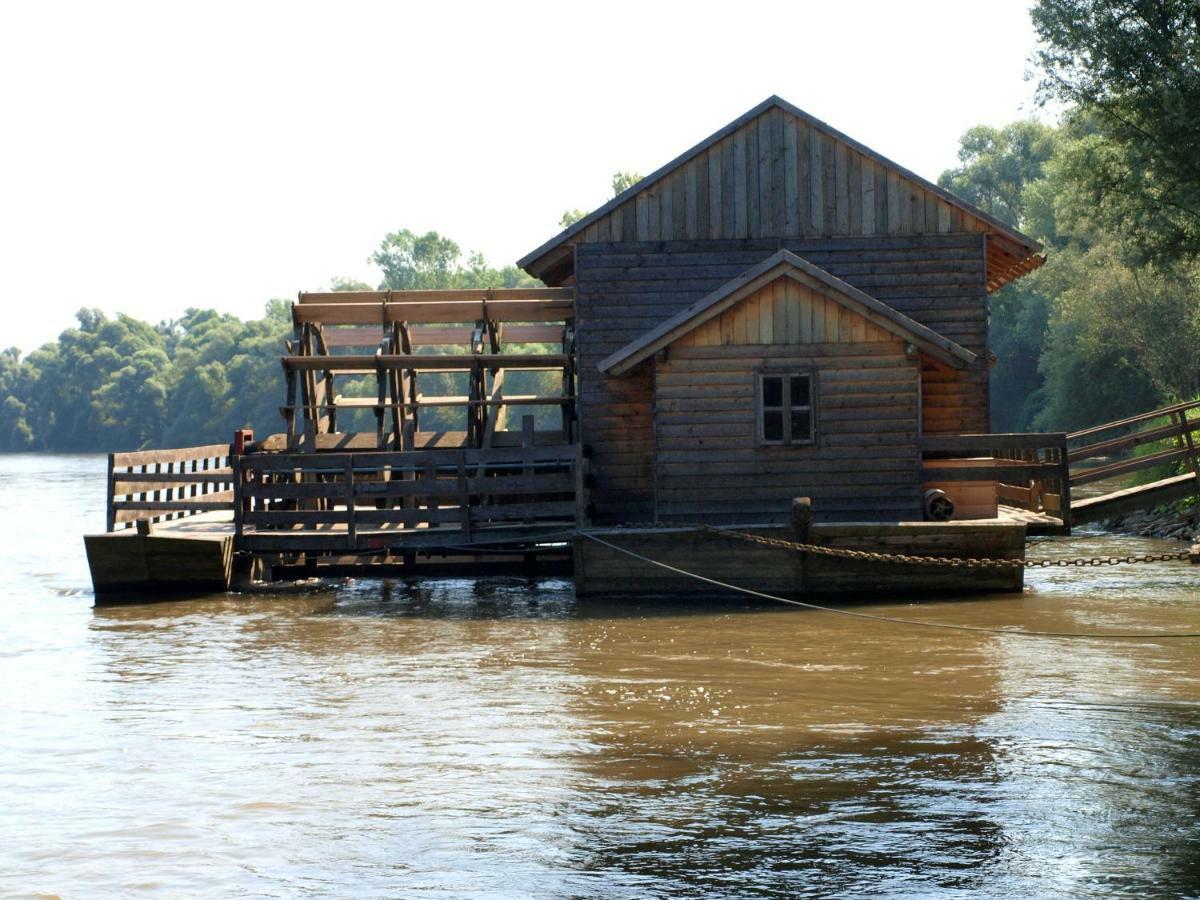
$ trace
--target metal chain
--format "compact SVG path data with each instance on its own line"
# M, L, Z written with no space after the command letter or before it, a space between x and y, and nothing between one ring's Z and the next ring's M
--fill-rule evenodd
M957 568L1002 568L1093 567L1181 560L1190 559L1190 550L1154 554L1066 559L1012 559L935 557L917 556L845 549L790 541L702 525L701 529L723 536L762 545L832 557L923 566L935 566Z

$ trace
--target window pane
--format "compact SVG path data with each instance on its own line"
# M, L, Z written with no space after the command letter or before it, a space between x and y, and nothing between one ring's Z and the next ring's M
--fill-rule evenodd
M774 411L765 411L763 417L763 436L765 441L783 441L783 415L782 411L776 410Z
M783 405L782 391L783 389L783 381L782 376L764 376L762 379L762 402L764 406L768 406L779 407Z
M807 441L812 439L812 419L810 410L799 410L793 409L791 412L791 441Z
M810 406L810 378L806 375L792 375L790 378L790 405L795 406Z

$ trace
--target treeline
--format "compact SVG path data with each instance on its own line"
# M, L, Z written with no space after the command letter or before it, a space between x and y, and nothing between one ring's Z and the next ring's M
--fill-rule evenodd
M1040 97L1066 110L1056 127L1029 121L973 128L962 138L958 166L941 176L940 184L1046 244L1048 263L991 297L990 345L998 360L993 371L992 426L994 430L1072 429L1200 394L1200 114L1200 15L1193 0L1039 0L1030 12L1041 44L1032 61L1041 69ZM278 431L282 386L277 358L291 329L285 301L271 300L261 318L250 321L208 310L190 310L179 320L152 325L120 314L113 320L96 310L80 310L77 326L24 358L13 348L0 354L0 450L90 450L182 445L219 440L236 427L253 427L258 435ZM387 235L370 258L383 272L380 288L510 287L535 283L514 267L498 269L439 234L400 231ZM638 175L617 172L611 184L615 195L637 181ZM363 283L334 278L333 289L370 289ZM559 223L566 228L583 213L568 209Z
M1043 47L1033 57L1042 72L1038 95L1066 109L1058 128L1022 121L1000 128L978 126L963 136L959 167L942 174L940 184L1046 244L1048 260L1042 268L991 296L990 346L998 358L992 377L992 425L995 430L1072 429L1200 395L1200 157L1195 148L1200 145L1200 14L1192 0L1040 0L1030 14Z
M234 428L249 427L259 436L279 432L283 424L278 409L285 399L279 357L293 328L286 300L269 300L261 318L247 321L211 310L189 309L181 318L153 325L120 313L113 319L96 309L81 309L76 315L78 324L24 358L15 347L0 354L0 450L94 451L194 445L226 439ZM493 269L479 253L464 254L455 242L432 232L420 236L406 230L387 235L370 258L384 273L380 289L528 286L537 283L514 267ZM371 290L366 283L335 277L333 290Z

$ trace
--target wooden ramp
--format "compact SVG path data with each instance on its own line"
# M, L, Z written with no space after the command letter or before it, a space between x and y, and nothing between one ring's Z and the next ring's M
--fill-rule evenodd
M1077 501L1072 504L1072 516L1075 524L1085 524L1182 499L1200 492L1200 486L1194 473L1187 473Z
M1200 418L1189 418L1189 413L1200 408L1199 401L1162 408L1136 416L1104 424L1068 435L1072 496L1070 513L1073 524L1086 524L1200 494L1200 464L1193 435L1200 427ZM1156 471L1165 475L1147 483L1121 487L1091 496L1082 496L1078 489L1089 484L1100 485L1135 473ZM1142 446L1150 452L1137 452Z

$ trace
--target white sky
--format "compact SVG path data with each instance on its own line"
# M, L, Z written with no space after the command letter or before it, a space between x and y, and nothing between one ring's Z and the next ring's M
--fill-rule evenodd
M975 123L999 124L1036 113L1025 72L1034 41L1025 0L897 2L547 3L252 2L106 3L5 2L0 7L0 303L6 314L0 344L29 350L73 324L75 310L84 305L158 321L199 305L257 317L266 299L324 287L334 275L379 280L366 259L388 230L438 230L497 265L511 263L553 235L564 208L593 208L607 199L611 173L621 168L647 174L773 92L930 179L954 163L958 137Z

